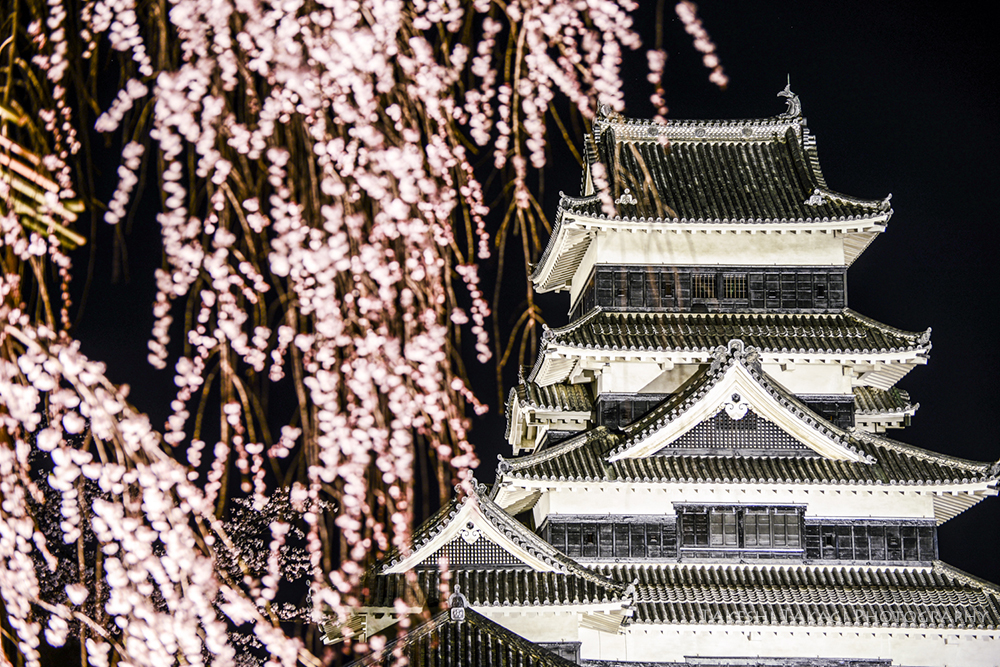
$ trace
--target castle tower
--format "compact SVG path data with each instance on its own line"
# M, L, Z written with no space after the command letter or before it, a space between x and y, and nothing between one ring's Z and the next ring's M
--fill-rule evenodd
M869 201L840 194L827 187L798 99L786 86L787 113L761 120L654 122L626 119L602 109L588 138L581 196L562 197L548 246L531 276L536 290L568 292L571 324L544 332L538 357L507 401L507 434L514 456L500 460L496 483L457 499L417 532L411 552L392 555L372 577L373 601L353 618L354 629L367 635L391 624L392 599L405 598L415 611L437 600L442 556L468 607L498 626L575 664L657 666L999 665L1000 589L937 560L937 526L998 491L1000 463L976 463L925 451L886 437L887 430L905 427L918 406L895 383L929 358L930 332L901 331L848 309L846 271L892 217L890 199ZM405 586L405 572L417 571L418 590ZM454 664L490 664L470 653Z

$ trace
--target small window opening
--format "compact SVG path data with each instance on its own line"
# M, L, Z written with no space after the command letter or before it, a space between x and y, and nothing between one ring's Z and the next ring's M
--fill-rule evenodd
M723 275L723 298L728 299L747 299L747 276L745 275Z
M710 299L716 297L716 293L715 276L710 274L696 274L692 276L692 292L693 298L700 299Z

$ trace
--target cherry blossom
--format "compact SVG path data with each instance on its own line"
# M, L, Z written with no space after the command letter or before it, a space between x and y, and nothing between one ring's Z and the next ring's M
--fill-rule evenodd
M0 280L0 594L24 664L36 666L42 640L55 647L75 637L91 665L235 664L240 626L270 656L265 665L321 664L318 655L281 620L290 541L301 541L309 590L308 622L345 617L358 599L361 578L375 557L407 544L414 517L414 469L417 456L428 456L443 494L455 483L469 483L478 460L469 441L467 415L487 408L471 391L457 358L461 335L470 333L480 363L490 359L489 308L477 266L512 229L537 243L538 203L528 179L546 164L554 102L561 97L586 121L601 102L618 112L624 108L620 72L622 51L640 46L629 15L635 2L547 0L413 2L172 0L155 11L129 0L26 0L19 48L30 49L32 73L20 72L40 106L9 145L52 183L34 212L46 225L32 227L18 210L0 203L0 240L11 260ZM163 203L154 218L134 222L159 225L164 258L155 275L148 362L169 372L175 388L166 424L152 424L128 402L129 388L110 383L104 363L86 357L70 334L72 265L55 225L75 215L86 151L79 138L93 129L122 146L117 189L105 204L89 199L93 214L120 228L134 214L142 173L153 174ZM225 521L240 506L263 512L280 495L293 514L270 521L258 570L239 569L241 551ZM483 146L510 184L507 213L495 239L487 230L488 208L475 152ZM72 105L96 104L94 80L110 48L122 85L92 127L80 126ZM715 58L692 8L678 11L705 56ZM659 87L665 55L650 54L651 81ZM266 397L280 392L292 406L268 404ZM9 202L11 188L0 180L0 202ZM595 183L606 177L601 164L593 165Z

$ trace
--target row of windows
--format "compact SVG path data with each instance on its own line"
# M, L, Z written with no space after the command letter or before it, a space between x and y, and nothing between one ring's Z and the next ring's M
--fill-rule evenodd
M543 537L551 544L573 558L632 558L655 559L676 557L676 534L674 524L661 522L561 522L548 524L543 531Z
M735 508L729 507L694 510L682 510L678 515L682 549L696 549L700 548L765 550L774 549L802 549L801 528L802 519L800 510L793 508Z
M852 525L806 525L806 558L818 560L899 561L930 561L937 558L934 527L929 525L890 525L871 523L856 523Z
M803 520L801 507L715 507L697 508L679 507L676 520L638 521L617 517L577 521L548 522L540 531L543 538L570 557L582 559L624 559L673 560L679 558L803 558L807 560L852 561L871 562L930 561L937 558L935 532L933 525L891 524L868 521L838 524Z
M845 270L837 268L794 268L752 269L744 267L709 269L702 267L673 268L660 266L616 266L598 265L595 269L571 313L575 318L598 306L611 310L687 312L728 312L741 311L762 312L837 312L846 306Z

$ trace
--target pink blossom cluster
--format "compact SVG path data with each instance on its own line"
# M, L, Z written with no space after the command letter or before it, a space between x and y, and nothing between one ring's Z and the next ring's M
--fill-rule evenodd
M708 79L722 89L728 85L728 78L724 72L716 52L716 46L710 37L702 22L697 15L697 6L689 0L683 0L676 5L675 11L685 27L686 32L694 37L694 47L703 54L703 63L711 72Z
M546 164L546 124L552 103L560 93L590 118L598 98L621 111L621 49L638 47L629 0L517 0L501 6L484 0L417 0L413 2L170 0L160 33L133 0L92 0L81 11L84 58L98 57L100 38L127 56L125 83L95 129L134 137L124 145L118 186L104 219L111 225L125 220L144 157L158 168L164 265L157 270L149 362L172 370L176 391L162 436L127 403L128 389L108 383L103 365L85 358L68 335L70 264L54 238L26 231L13 214L0 218L0 242L26 265L48 262L59 272L62 332L21 312L18 274L0 279L0 400L5 438L0 439L0 593L27 664L37 665L40 640L59 645L75 622L85 627L84 648L92 664L161 665L234 664L227 626L249 624L271 657L267 665L319 664L269 613L279 593L280 557L290 524L272 522L266 575L231 582L219 573L215 552L230 540L219 518L226 495L238 487L259 509L276 487L268 472L294 454L304 470L289 499L306 525L314 622L331 613L346 619L371 554L407 547L413 514L414 463L418 438L437 461L440 481L468 484L478 460L467 437L466 407L483 412L454 360L461 330L469 328L480 362L490 358L487 303L475 262L491 253L483 188L473 169L473 144L495 143L494 164L513 168L515 205L522 213L532 205L527 175ZM60 182L52 203L73 194L67 158L79 148L64 91L67 34L62 0L48 0L49 22L32 26L39 67L54 85L54 108L40 114L55 147L44 163ZM64 603L41 600L37 568L58 566L28 507L43 491L57 494L62 540L81 544L88 529L100 545L103 579L68 583ZM263 382L295 394L295 414L276 424L258 400ZM202 398L212 390L219 395L218 434L204 435ZM31 480L31 451L43 453L51 471L44 483ZM89 617L84 608L99 599L115 628L110 631ZM333 520L324 513L332 494L338 507ZM87 483L102 490L97 498L81 493ZM599 164L594 166L595 184L607 182Z

